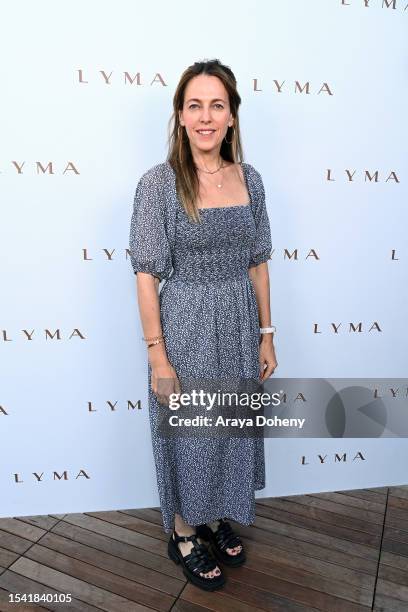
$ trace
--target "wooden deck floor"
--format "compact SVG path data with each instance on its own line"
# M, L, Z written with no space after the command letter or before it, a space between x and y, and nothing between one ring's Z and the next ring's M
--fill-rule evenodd
M408 486L404 486L258 500L256 524L247 528L232 524L244 538L248 560L244 567L225 570L228 581L222 590L209 594L187 583L180 568L167 558L167 535L163 531L159 509L130 510L0 519L0 608L2 612L32 610L94 611L99 610L118 612L146 611L203 612L210 610L224 612L282 611L287 612L314 611L408 611ZM9 593L33 593L46 594L71 593L72 603L9 604Z

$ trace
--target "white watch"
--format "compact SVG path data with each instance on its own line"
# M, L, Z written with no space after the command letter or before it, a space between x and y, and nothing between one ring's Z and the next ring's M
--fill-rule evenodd
M271 327L260 328L260 332L261 334L270 333L276 333L276 328L275 326L271 326Z

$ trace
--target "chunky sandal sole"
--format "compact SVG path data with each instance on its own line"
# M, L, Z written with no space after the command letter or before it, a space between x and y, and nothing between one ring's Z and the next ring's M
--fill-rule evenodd
M178 565L181 564L183 573L188 580L194 585L207 591L213 591L222 587L225 583L225 577L221 574L220 576L213 578L206 578L198 576L191 572L185 565L183 561L183 556L179 548L175 543L171 534L168 544L168 555L171 560Z
M206 525L196 527L197 536L203 540L209 543L212 551L215 557L222 563L230 567L237 567L243 565L246 561L246 555L243 549L241 551L238 555L230 555L226 553L219 549L217 543L214 532Z

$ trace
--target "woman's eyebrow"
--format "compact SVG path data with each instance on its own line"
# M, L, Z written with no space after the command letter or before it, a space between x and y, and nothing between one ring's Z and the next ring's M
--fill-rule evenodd
M196 98L192 98L188 100L187 99L187 103L193 101L201 101L200 99ZM210 101L212 101L212 102L216 101L220 101L225 102L225 100L221 98L216 98Z

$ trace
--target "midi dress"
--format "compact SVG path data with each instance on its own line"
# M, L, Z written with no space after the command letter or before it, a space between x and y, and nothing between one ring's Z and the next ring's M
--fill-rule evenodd
M236 202L226 206L199 209L201 224L190 221L177 195L175 172L168 161L156 165L143 174L136 187L130 226L129 253L134 273L147 272L165 281L159 292L160 316L167 356L179 377L203 377L207 380L233 376L259 380L259 318L255 291L248 272L249 268L270 259L272 248L270 226L261 174L250 163L241 163L251 203ZM163 436L159 422L170 409L159 402L151 387L151 367L148 362L148 405L152 444L164 532L171 532L174 524L174 513L178 513L190 525L197 525L225 518L244 525L251 525L255 519L255 491L265 488L264 436L247 437L221 436Z

